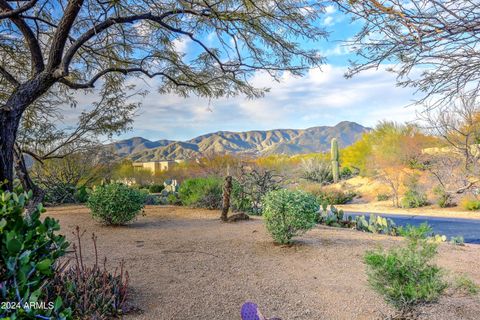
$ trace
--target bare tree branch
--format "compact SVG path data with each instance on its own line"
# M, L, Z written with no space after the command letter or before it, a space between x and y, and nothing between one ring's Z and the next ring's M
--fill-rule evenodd
M0 67L0 74L9 82L16 87L16 86L20 85L19 84L18 80L5 69L1 66Z
M16 16L34 7L38 0L31 0L29 1L23 5L15 9L7 9L3 8L0 12L0 20Z
M37 73L40 73L44 68L43 54L37 39L34 34L32 30L24 20L15 16L11 16L10 19L18 28L22 33L29 48L32 62L32 70ZM12 7L4 0L0 0L0 9L11 11Z

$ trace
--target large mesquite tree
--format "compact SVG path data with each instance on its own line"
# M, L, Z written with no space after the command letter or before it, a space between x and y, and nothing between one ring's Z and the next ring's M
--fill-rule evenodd
M256 71L265 71L275 78L288 71L299 76L310 67L319 65L322 60L317 51L304 48L300 41L315 41L325 36L325 32L319 27L319 16L323 10L322 2L310 0L190 0L177 1L127 0L100 1L96 0L36 0L20 1L0 0L0 181L7 180L6 188L11 188L13 174L14 148L19 128L29 110L35 109L37 115L56 106L49 103L50 97L70 97L73 90L91 90L97 85L122 93L125 87L111 84L123 81L127 76L157 78L160 93L172 92L182 95L195 94L208 97L228 96L241 93L251 97L261 96L265 89L252 87L248 80ZM181 48L186 45L190 46L188 56Z

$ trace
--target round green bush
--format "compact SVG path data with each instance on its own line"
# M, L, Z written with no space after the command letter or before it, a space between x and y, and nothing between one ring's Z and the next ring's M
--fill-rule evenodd
M314 196L302 191L293 191L282 189L270 192L263 198L263 214L266 227L269 232L272 236L274 241L282 244L289 243L293 237L300 235L312 228L315 224L319 206Z
M134 189L122 184L116 183L98 186L91 193L87 204L91 211L94 218L108 225L122 225L134 220L144 207L146 198L146 194L138 189Z
M211 209L220 209L222 206L222 179L214 177L208 177L204 178L194 178L185 180L180 187L178 193L181 203L186 206Z

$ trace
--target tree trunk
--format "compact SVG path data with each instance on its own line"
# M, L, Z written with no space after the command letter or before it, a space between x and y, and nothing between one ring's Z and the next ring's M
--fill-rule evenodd
M8 99L5 105L0 105L0 183L4 183L2 188L8 190L12 190L13 186L14 168L14 150L17 133L23 113L32 103L50 89L56 80L51 74L45 72L40 74L17 87Z
M223 221L227 221L228 219L228 213L230 206L230 200L232 189L232 176L227 176L224 183L223 190L223 201L221 219Z
M27 208L29 210L36 208L38 204L40 204L43 200L45 195L45 191L41 189L38 185L34 183L29 174L28 169L25 162L23 152L22 154L21 150L16 146L14 156L15 154L15 171L17 176L21 183L24 190L29 191L31 190L33 194L33 198L29 202Z
M0 182L2 185L2 189L11 191L13 188L14 166L13 168L14 160L14 146L19 123L19 117L16 110L0 110Z

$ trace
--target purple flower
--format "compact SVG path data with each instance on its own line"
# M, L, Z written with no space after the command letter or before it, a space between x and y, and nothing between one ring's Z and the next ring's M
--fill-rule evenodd
M258 307L255 303L249 302L245 302L247 303L244 303L241 309L241 314L242 320L269 320L265 318L258 309ZM272 318L271 320L282 320L279 318Z

